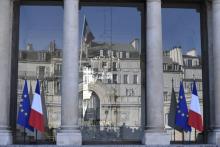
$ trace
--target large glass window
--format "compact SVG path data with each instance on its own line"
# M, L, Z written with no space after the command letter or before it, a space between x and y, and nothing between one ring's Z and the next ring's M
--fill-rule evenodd
M169 115L165 115L169 113L170 109L171 100L172 90L173 86L175 93L176 97L176 101L178 102L180 83L181 80L184 86L186 101L189 110L192 94L192 85L195 80L200 104L201 114L203 114L203 97L202 80L201 45L201 35L200 31L201 27L200 18L200 9L191 7L189 8L163 8L162 11L163 45L163 66L164 88L164 99L165 101L164 110L165 123L167 129L170 130L172 141L182 141L182 135L179 131L175 131L168 125L169 119ZM185 133L184 141L195 141L197 137L202 137L194 134L199 132L196 133L192 127L192 134Z
M95 7L82 6L80 12L80 30L81 34L80 61L80 77L87 80L79 83L80 94L80 112L83 141L105 141L109 142L126 141L131 141L140 142L142 137L141 114L141 85L136 77L141 78L140 58L141 46L141 12L135 7ZM127 77L131 77L131 82L130 79Z
M144 9L139 5L132 4L125 7L120 5L108 6L80 6L79 32L79 119L83 140L84 142L88 141L115 141L140 142L143 136L142 115L144 116L142 108L144 101L142 79L145 79L141 65L143 66L145 57L141 54L145 45L141 39L145 36L144 23L141 23L141 18L145 19L142 14ZM42 134L38 133L38 140L54 142L56 133L61 124L61 90L63 35L63 6L48 6L24 5L20 7L20 16L18 66L18 81L17 92L18 98L17 109L19 110L25 78L27 80L30 99L32 100L36 84L36 78L40 80L43 109L45 116L46 133ZM201 44L200 23L200 13L199 9L191 8L162 8L163 42L163 65L164 87L164 112L166 128L169 130L168 121L171 94L173 85L176 95L178 99L179 84L182 80L188 105L191 99L192 85L193 80L196 80L198 94L202 110L203 91L202 82ZM16 138L17 142L23 142L23 129L17 126ZM35 134L26 130L26 136L27 142L34 143ZM176 133L175 140L182 140L180 133ZM190 139L187 134L185 140L194 140L193 132ZM171 129L172 139L174 141L174 133Z
M40 82L40 89L44 116L44 120L46 128L46 132L42 133L38 132L37 134L38 142L47 142L53 143L55 140L56 130L60 127L61 121L61 82L62 60L62 51L63 45L62 41L63 29L63 6L35 6L37 5L30 6L26 5L22 5L20 8L19 49L18 58L18 84L17 93L18 97L17 108L20 112L21 103L20 105L24 84L24 80L27 80L29 96L32 103L33 96L35 92L36 82L37 77ZM35 143L36 133L30 131L26 128L26 143ZM23 143L24 131L19 125L17 125L16 142Z
M81 6L80 10L79 33L79 108L79 122L84 142L95 141L121 141L140 142L142 137L143 128L141 124L141 85L138 80L142 78L140 65L141 41L141 12L138 5L131 7ZM61 124L61 89L63 40L63 6L33 5L20 5L19 40L18 67L18 87L17 92L18 96L17 109L20 110L20 106L22 99L22 92L24 85L24 80L27 79L29 95L32 102L36 84L36 79L39 79L41 92L43 111L45 118L46 132L42 133L38 132L38 142L55 142L56 133ZM26 129L26 143L34 143L36 138L36 132L31 132ZM24 130L17 124L16 141L22 143Z

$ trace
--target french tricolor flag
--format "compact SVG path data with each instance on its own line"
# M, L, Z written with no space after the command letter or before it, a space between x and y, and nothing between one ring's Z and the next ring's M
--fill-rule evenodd
M199 98L197 92L196 83L194 80L193 86L192 95L190 107L189 114L188 124L192 127L202 132L203 130L203 124L202 117L200 109Z
M44 130L44 120L43 113L42 104L40 92L40 84L38 79L37 78L37 82L32 104L31 109L29 121L29 125L41 132L44 132L45 128Z

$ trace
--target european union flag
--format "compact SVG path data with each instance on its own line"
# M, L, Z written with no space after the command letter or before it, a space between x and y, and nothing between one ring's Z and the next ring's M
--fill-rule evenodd
M18 115L17 124L18 124L24 127L25 128L29 129L30 131L34 131L33 126L32 128L29 124L29 120L30 110L31 110L29 97L28 92L27 80L25 80L25 82L22 96L21 101L19 106L19 110Z
M180 127L182 130L186 132L191 131L191 127L188 124L188 112L186 100L185 96L184 91L183 83L181 82L180 81L180 86L179 95L178 102L176 110L175 120L176 126Z

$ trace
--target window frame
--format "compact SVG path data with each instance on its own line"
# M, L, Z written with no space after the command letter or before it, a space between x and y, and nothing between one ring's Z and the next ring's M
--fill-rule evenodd
M207 10L209 1L203 0L162 0L162 8L194 8L199 10L200 12L200 26L201 46L202 70L202 84L203 90L202 88L203 94L203 114L204 126L205 130L204 143L207 143L207 132L210 128L210 93L209 84L210 86L209 77L209 62L208 39L208 25Z
M182 0L179 2L181 0L162 0L162 8L165 7L199 7L201 11L200 14L201 20L200 18L201 30L201 44L202 52L201 50L202 57L203 89L204 97L207 97L203 101L203 105L206 110L204 108L204 116L209 117L209 79L209 68L207 67L208 59L208 43L207 22L206 5L205 0ZM17 59L18 57L18 49L19 49L18 45L19 19L19 7L22 5L42 5L44 6L63 5L63 0L17 0L13 2L15 3L14 10L15 18L13 24L13 36L14 38L12 44L16 48L12 55L12 66L12 70L14 67L13 73L18 73ZM141 33L141 40L147 40L146 39L146 33L145 29L146 21L146 2L142 0L115 0L111 1L107 0L80 0L80 7L83 6L119 6L117 5L128 6L141 5L142 8L140 8L143 14L141 14L141 32L145 31L145 33ZM141 66L141 85L145 85L141 88L142 90L141 95L141 103L144 104L145 100L145 91L144 91L146 83L146 41L141 41L141 50L142 54L140 60L142 61ZM11 85L16 85L16 88L13 86L10 88L17 91L17 84L14 83L14 81L17 81L17 74L13 74L11 78L16 80L11 80ZM16 114L14 109L14 104L10 104L12 109L10 110L10 114L11 120L16 119L12 113ZM11 94L11 101L15 101L17 104L17 95L15 96ZM204 118L204 122L207 128L209 124L209 120ZM141 114L145 114L143 111L145 110L145 106L141 106L142 110ZM144 123L144 116L142 116L142 123ZM14 130L14 124L12 124L12 130ZM16 122L15 120L10 122Z

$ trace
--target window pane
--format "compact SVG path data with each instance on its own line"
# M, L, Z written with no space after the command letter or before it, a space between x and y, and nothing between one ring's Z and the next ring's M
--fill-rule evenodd
M124 75L124 84L128 84L128 75Z
M201 44L200 21L200 13L198 9L190 8L163 8L162 11L163 35L163 66L164 88L164 97L165 105L164 110L165 124L167 129L171 127L167 125L169 121L168 116L169 110L170 112L170 107L172 91L172 87L174 88L177 101L179 96L180 81L184 82L183 83L187 105L189 110L189 108L192 95L192 85L195 79L200 104L201 114L203 114L203 102L202 79L202 74L201 51ZM185 140L195 141L194 128L191 134L191 139L189 137L190 135L185 135ZM182 140L181 133L176 132L175 137L176 141ZM174 134L172 129L171 131L172 137L172 141L174 141Z
M80 104L82 131L83 141L140 141L142 137L141 116L141 85L136 78L141 78L140 59L141 27L141 17L140 13L136 7L88 7L82 6L80 13L80 21L81 43L80 66L80 72L83 82L79 84L80 94ZM133 77L130 79L127 77Z
M36 82L37 77L40 81L40 85L43 111L45 119L44 118L46 129L46 135L39 134L38 138L39 142L54 142L57 129L60 127L61 121L61 88L62 54L62 50L63 46L62 42L63 24L63 6L21 6L20 9L19 47L18 62L18 87L17 91L18 97L18 103L17 108L19 113L21 109L22 94L24 85L24 79L27 78L28 90L31 103L35 92ZM23 128L17 124L16 142L23 143ZM30 132L26 128L26 143L33 143L35 140L35 133Z
M133 84L137 84L138 82L138 76L136 75L133 76L134 80L133 78Z

